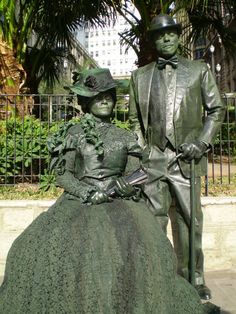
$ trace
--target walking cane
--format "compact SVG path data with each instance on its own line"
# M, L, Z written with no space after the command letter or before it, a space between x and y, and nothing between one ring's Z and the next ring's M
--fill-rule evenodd
M195 162L194 157L191 161L190 166L190 281L193 286L195 286L196 279L195 276L196 263L195 244L195 222L196 212L195 191Z

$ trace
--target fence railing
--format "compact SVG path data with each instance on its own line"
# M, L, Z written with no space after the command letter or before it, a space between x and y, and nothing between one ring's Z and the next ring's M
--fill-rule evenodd
M73 118L79 118L82 113L76 96L45 94L43 95L0 95L0 185L14 185L18 183L38 183L49 178L48 167L49 159L46 142L49 135L55 132L63 124ZM209 184L233 184L236 172L236 94L231 93L223 96L226 106L226 116L220 132L217 137L212 150L209 154L208 163L208 174L205 179L205 192L207 195ZM127 96L118 96L118 99L114 118L118 126L127 127L128 109L128 101Z
M224 102L226 107L226 113L225 118L220 131L215 141L211 151L208 157L208 173L205 179L205 194L208 195L208 187L210 183L214 185L235 184L236 180L236 93L227 93L222 96Z

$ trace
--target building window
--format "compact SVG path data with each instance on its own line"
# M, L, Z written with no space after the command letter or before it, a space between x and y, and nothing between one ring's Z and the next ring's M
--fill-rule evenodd
M108 66L112 65L111 64L111 60L108 60L107 63Z

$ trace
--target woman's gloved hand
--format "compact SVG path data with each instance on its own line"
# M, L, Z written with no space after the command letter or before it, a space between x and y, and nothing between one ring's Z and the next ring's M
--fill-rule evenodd
M88 200L88 202L94 205L103 203L107 202L111 202L112 200L105 192L101 191L97 191L93 193Z
M191 143L183 143L179 148L182 153L182 154L181 158L187 161L191 161L193 159L200 159L204 154L207 151L208 147L206 143L197 140Z
M117 195L123 198L131 197L135 195L136 195L136 191L134 187L127 182L125 180L122 176L114 181L115 187L115 191Z

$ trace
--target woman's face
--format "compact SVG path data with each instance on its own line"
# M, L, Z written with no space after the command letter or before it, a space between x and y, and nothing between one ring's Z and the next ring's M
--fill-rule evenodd
M99 118L111 117L114 105L114 101L110 93L104 92L105 93L100 93L100 94L94 97L90 104L90 113Z

